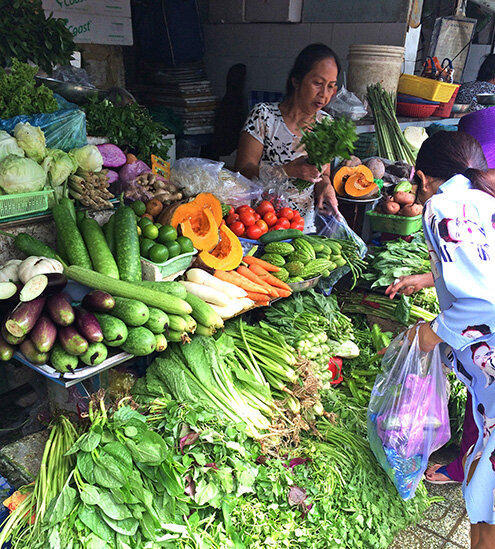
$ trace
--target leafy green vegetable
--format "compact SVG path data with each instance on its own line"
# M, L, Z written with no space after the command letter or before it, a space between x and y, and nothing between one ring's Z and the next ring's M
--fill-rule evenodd
M42 190L46 182L46 174L41 166L31 159L10 154L0 162L0 187L5 193L10 194L33 192Z
M52 187L56 187L62 185L67 180L70 175L74 174L78 166L72 157L67 153L59 149L48 149L47 154L43 162L43 167L48 174L49 182Z
M308 162L314 165L321 171L322 167L338 157L346 158L350 158L350 154L354 151L354 143L358 137L356 131L355 125L351 120L344 117L333 120L331 117L325 117L320 121L315 121L306 128L302 130L302 135L299 146L304 147L308 157ZM299 190L303 190L311 185L311 183L303 180L296 180L295 185Z
M10 154L15 155L22 157L25 156L23 149L20 148L15 138L11 136L8 132L4 131L0 131L0 161Z
M73 149L69 153L80 170L84 172L97 172L101 171L103 164L103 158L98 148L94 145L86 145L82 147Z
M52 91L44 85L37 87L34 77L38 71L38 67L23 63L13 58L10 73L0 67L0 118L4 119L8 119L22 114L27 115L41 113L50 113L58 110L58 105ZM5 21L5 17L1 17L0 29ZM8 8L3 9L3 13L9 12L10 4ZM4 38L1 42L2 46L8 41ZM33 8L29 2L26 3L31 11Z
M24 151L27 157L39 163L42 162L46 155L46 144L45 135L39 126L32 126L28 122L24 123L20 122L14 128L14 136L17 141L17 143Z
M146 107L133 103L122 105L115 105L108 100L100 101L96 98L91 98L87 104L82 107L86 113L87 125L87 131L89 135L98 136L107 136L111 142L126 151L133 152L143 161L149 163L152 153L166 159L171 142L162 138L169 132L164 126L153 121Z

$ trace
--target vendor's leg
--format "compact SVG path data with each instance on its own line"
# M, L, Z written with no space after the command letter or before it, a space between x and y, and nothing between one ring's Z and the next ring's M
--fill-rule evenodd
M484 523L479 523L477 524L471 524L471 549L493 549L495 546L495 525Z

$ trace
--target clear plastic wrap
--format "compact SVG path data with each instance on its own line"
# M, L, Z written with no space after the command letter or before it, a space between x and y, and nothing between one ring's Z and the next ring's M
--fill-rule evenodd
M429 456L443 445L450 439L447 382L442 366L439 345L430 353L422 352L419 348L417 331L412 344L408 344L407 331L397 336L388 348L382 360L382 372L376 378L368 409L368 435L370 446L378 461L396 487L400 496L405 500L414 497L415 491L427 467Z
M325 110L333 116L338 117L345 116L353 120L358 120L367 115L367 110L365 106L357 96L342 86L334 96Z

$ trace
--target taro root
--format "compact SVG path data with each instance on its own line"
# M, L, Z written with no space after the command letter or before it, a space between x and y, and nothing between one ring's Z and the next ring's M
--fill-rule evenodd
M365 164L371 171L373 175L374 179L382 179L385 173L385 166L383 162L378 158L370 158Z

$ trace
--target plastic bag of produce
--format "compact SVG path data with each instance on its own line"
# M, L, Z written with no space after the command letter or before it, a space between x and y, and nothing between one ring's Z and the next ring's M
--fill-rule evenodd
M32 126L40 127L45 136L47 148L53 148L60 149L66 152L74 148L81 147L87 143L86 130L86 117L84 112L78 109L77 105L70 103L60 96L55 94L56 99L59 106L59 110L49 114L21 115L5 120L0 119L0 129L12 133L15 127L19 123L24 123L28 122Z
M365 106L357 96L342 86L335 95L325 109L328 112L333 116L338 117L345 116L353 120L358 120L367 115L367 110Z
M382 360L382 373L377 376L371 396L367 414L368 436L371 448L381 466L393 482L400 496L405 500L414 497L416 489L427 467L429 456L447 442L450 438L450 429L448 409L447 379L443 371L439 346L429 353L422 352L419 348L417 332L411 345L405 332L397 336L388 348Z

